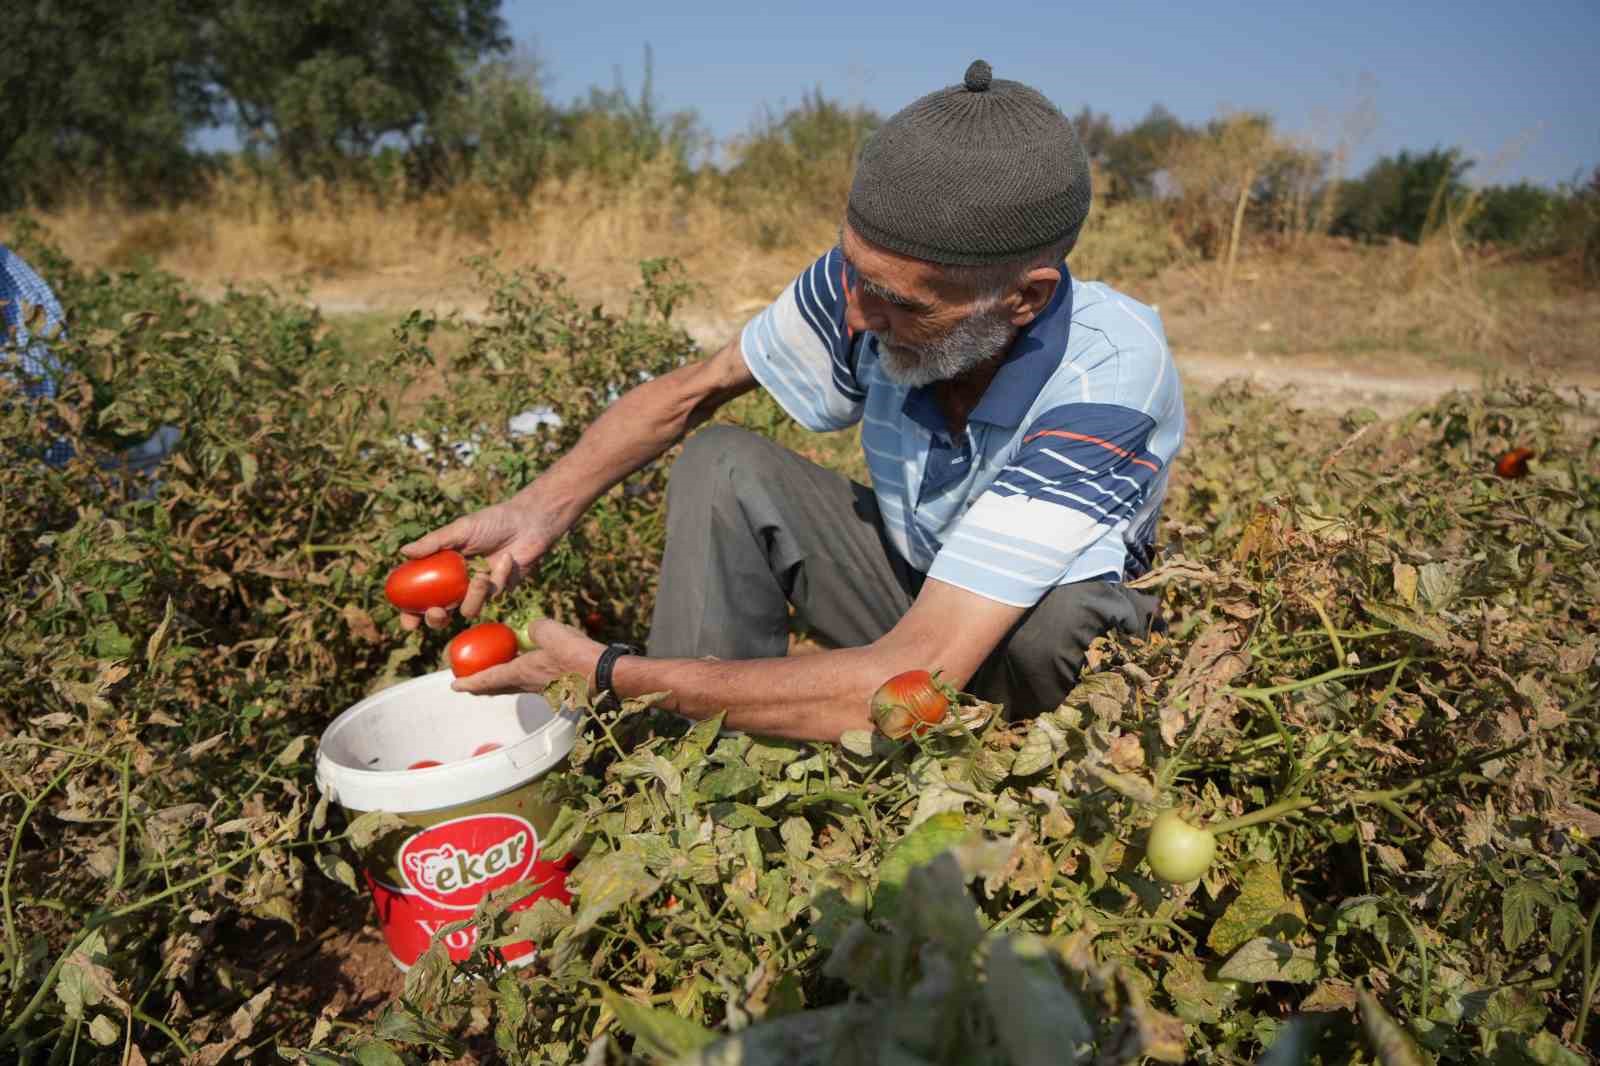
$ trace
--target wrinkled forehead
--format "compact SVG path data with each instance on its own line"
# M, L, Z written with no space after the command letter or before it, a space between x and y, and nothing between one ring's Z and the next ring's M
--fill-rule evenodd
M839 241L848 272L852 277L900 295L912 301L934 305L964 303L971 295L938 264L901 254L873 243L854 231L847 222L841 226Z

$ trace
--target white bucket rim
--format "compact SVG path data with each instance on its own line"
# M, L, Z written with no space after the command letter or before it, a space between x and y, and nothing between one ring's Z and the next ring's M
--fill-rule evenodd
M321 791L344 808L363 812L386 811L398 814L424 813L476 803L522 786L548 771L568 755L576 742L580 713L572 708L558 713L542 696L528 694L512 697L466 697L472 699L534 699L548 710L552 718L523 737L487 753L416 770L372 770L348 765L328 755L332 740L356 720L392 702L412 698L426 688L441 687L448 693L453 676L448 668L395 684L367 697L346 709L327 726L320 739L316 763L316 781Z

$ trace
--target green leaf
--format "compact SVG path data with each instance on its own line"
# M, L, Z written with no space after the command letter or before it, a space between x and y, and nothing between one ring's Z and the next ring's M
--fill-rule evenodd
M878 886L873 902L873 914L877 917L889 917L895 914L906 879L912 869L929 861L966 837L969 831L964 815L956 812L948 812L930 817L901 839L887 855L880 866Z
M1502 897L1502 941L1507 951L1515 951L1525 943L1537 927L1537 911L1540 906L1550 907L1553 903L1549 892L1540 882L1530 879L1522 879L1511 883L1505 890Z
M675 1059L695 1052L717 1041L717 1034L672 1011L652 1007L605 988L603 995L604 1003L616 1016L620 1026L635 1037L638 1049L654 1058Z
M1050 960L1044 957L1023 958L1009 937L998 941L989 953L984 995L998 1035L1012 1066L1051 1066L1085 1061L1077 1048L1092 1044L1095 1033L1077 999L1063 985Z
M757 787L761 782L760 774L749 768L739 765L722 767L707 774L699 780L697 790L706 798L714 800L728 799Z
M376 1040L369 1040L354 1048L354 1057L359 1066L407 1066L403 1058L387 1043Z
M1244 875L1238 895L1213 925L1206 943L1220 955L1229 955L1246 942L1264 931L1282 937L1293 937L1304 927L1304 917L1298 902L1289 900L1283 892L1281 874L1275 864L1265 863L1252 866Z
M647 897L660 887L660 882L649 876L641 867L636 857L618 852L610 852L596 858L587 859L576 868L569 880L569 886L577 889L579 906L573 929L575 935L585 933L603 918L624 906Z
M1264 981L1280 981L1292 983L1311 983L1317 979L1319 972L1314 953L1307 949L1298 947L1267 937L1256 937L1240 947L1219 970L1220 977L1258 983Z

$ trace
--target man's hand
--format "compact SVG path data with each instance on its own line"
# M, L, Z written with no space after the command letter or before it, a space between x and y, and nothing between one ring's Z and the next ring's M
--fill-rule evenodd
M499 595L514 587L565 530L550 513L519 497L464 516L401 548L402 553L410 558L419 558L452 548L468 556L486 556L490 569L474 576L459 610L464 618L475 618L490 595ZM406 630L415 630L424 619L431 628L441 628L450 623L449 611L434 607L422 615L404 611L400 622Z
M605 645L591 639L577 629L549 619L540 619L529 624L527 634L537 647L508 663L483 670L452 682L452 690L483 695L540 692L552 681L565 674L576 673L586 677L593 687L595 669Z

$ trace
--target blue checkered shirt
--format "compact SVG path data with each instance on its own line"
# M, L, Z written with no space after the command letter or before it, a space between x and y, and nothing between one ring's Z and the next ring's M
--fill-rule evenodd
M64 329L64 315L60 305L45 281L8 247L0 243L0 364L12 364L19 367L25 394L34 399L53 399L64 370L43 341L32 338L26 325L35 306L43 311L46 335L61 336ZM55 466L72 458L72 450L65 441L55 441L46 448L44 459Z

